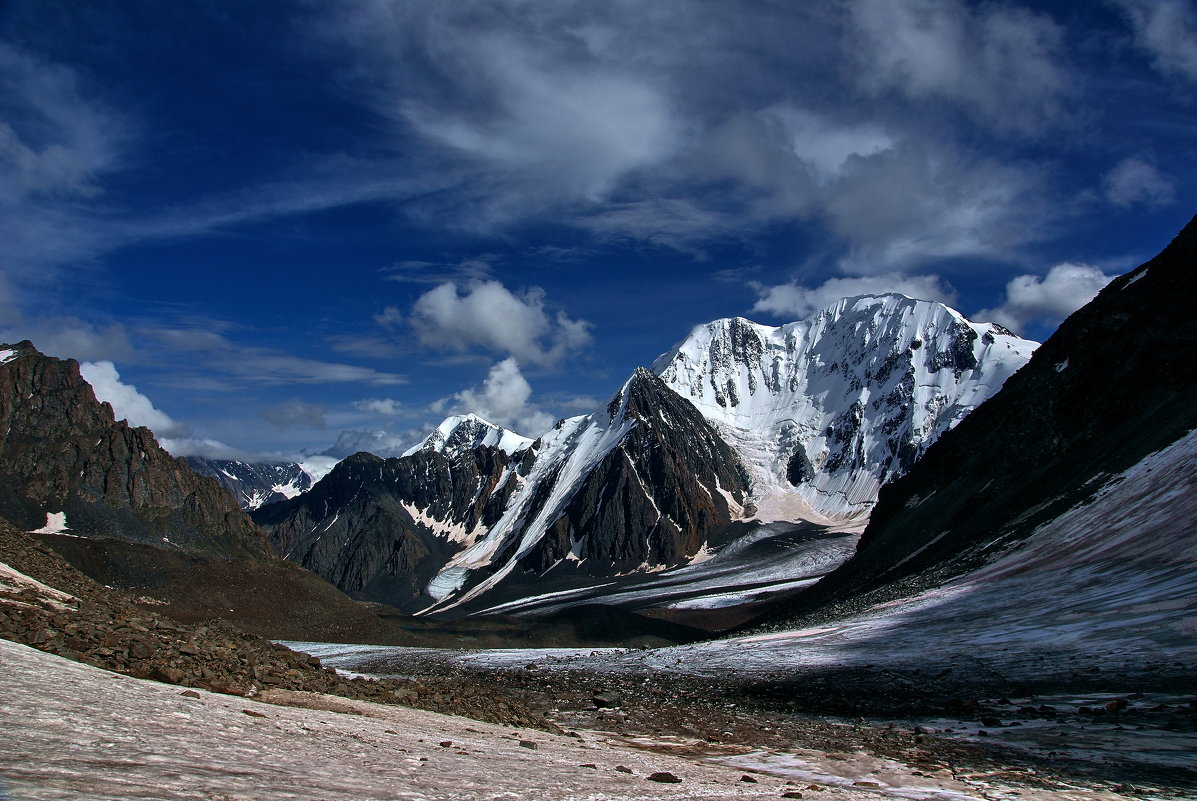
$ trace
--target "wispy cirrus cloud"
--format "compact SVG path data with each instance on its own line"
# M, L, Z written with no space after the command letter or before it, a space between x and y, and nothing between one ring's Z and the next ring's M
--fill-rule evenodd
M1107 0L1110 4L1120 9L1130 23L1136 45L1150 56L1157 69L1167 75L1191 81L1197 81L1197 10L1189 0Z

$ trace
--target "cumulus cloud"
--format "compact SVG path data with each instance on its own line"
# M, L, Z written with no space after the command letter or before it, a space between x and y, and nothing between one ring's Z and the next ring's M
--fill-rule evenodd
M1138 204L1153 206L1167 205L1175 199L1175 186L1151 164L1138 157L1128 157L1115 166L1104 178L1103 187L1107 200L1117 206L1127 207Z
M859 41L860 86L876 94L893 91L917 100L944 100L955 102L994 126L1038 134L1060 111L1061 102L1071 83L1063 64L1063 30L1050 17L1007 5L969 6L959 0L897 0L881 3L870 0L854 0L848 7Z
M1113 5L1120 8L1132 27L1137 46L1150 55L1157 69L1168 75L1197 82L1197 12L1190 0L1109 0Z
M328 408L324 405L308 403L296 397L282 403L264 408L257 415L262 419L281 429L312 427L322 429L326 427L325 414Z
M1016 332L1021 332L1027 326L1034 323L1050 326L1058 325L1063 319L1093 299L1099 291L1116 276L1104 274L1098 267L1075 263L1062 263L1051 268L1046 276L1026 275L1017 276L1006 284L1006 301L999 307L981 310L972 319L996 322Z
M402 403L393 399L364 399L353 402L353 407L357 410L362 412L389 417L400 415L405 411Z
M418 298L411 311L411 322L422 342L437 349L465 352L477 348L508 354L528 363L550 365L591 342L590 323L571 319L560 311L551 317L545 306L545 293L536 287L517 296L497 281L484 281L462 288L454 283L442 284Z
M956 301L955 293L940 277L933 275L905 275L890 273L870 276L833 278L816 287L807 287L792 283L772 286L754 285L759 296L751 310L787 320L801 319L846 297L892 293L896 293L919 299L938 301L952 306Z
M483 418L528 436L537 436L552 426L556 419L529 402L533 390L522 374L516 359L508 358L493 366L481 386L464 390L447 399L447 405L453 413L474 413Z
M145 426L158 435L169 437L183 433L184 427L156 408L150 400L132 385L123 383L113 362L109 361L82 362L79 368L84 379L92 386L97 399L110 403L118 419L126 419L132 426Z

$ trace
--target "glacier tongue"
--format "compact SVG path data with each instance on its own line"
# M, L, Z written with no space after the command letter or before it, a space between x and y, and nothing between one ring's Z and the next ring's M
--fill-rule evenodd
M752 478L757 515L765 521L801 518L823 523L864 519L872 508L881 484L906 470L931 442L1000 388L1007 378L1028 361L1038 343L1018 338L999 326L972 322L942 304L894 294L843 299L804 320L773 328L735 317L697 326L687 338L656 360L653 370L675 391L692 402L739 453Z

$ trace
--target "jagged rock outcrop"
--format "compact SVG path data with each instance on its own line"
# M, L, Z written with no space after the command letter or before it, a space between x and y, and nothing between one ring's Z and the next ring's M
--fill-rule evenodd
M190 467L199 474L213 477L230 491L243 510L252 510L266 504L285 500L294 497L310 488L314 482L313 477L295 462L264 462L252 463L234 460L208 459L195 456L184 457Z
M775 621L855 598L866 592L909 593L978 568L1034 536L1042 550L1051 551L1053 527L1070 510L1074 513L1108 494L1123 474L1152 454L1176 443L1197 427L1197 222L1195 217L1163 252L1149 262L1113 281L1090 303L1069 317L1002 390L930 447L908 474L885 487L855 556L798 599L770 615ZM1160 509L1155 509L1150 537L1125 518L1093 530L1088 538L1096 551L1106 542L1118 560L1090 571L1090 581L1109 579L1118 587L1118 573L1134 574L1131 557L1161 565L1192 551L1192 528L1159 527ZM1137 549L1112 544L1132 534ZM1146 593L1134 603L1147 604ZM1058 542L1055 551L1070 552Z
M148 429L116 420L111 405L97 401L90 385L81 377L77 361L45 357L28 341L0 347L0 514L30 531L45 528L52 513L51 528L64 529L75 536L118 539L208 556L265 558L267 551L261 534L224 488L215 480L197 475L183 462L161 449Z

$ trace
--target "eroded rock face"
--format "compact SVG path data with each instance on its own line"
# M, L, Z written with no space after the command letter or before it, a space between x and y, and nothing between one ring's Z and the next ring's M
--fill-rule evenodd
M485 445L450 456L428 449L403 457L385 459L363 452L344 460L309 492L288 501L266 505L254 513L254 519L269 532L269 540L277 553L308 568L348 593L406 608L417 607L427 581L479 529L495 523L518 483L518 463L500 449Z
M151 431L116 420L111 405L99 402L74 361L46 357L27 341L0 348L0 513L28 531L46 527L48 513L65 514L65 529L76 536L119 539L212 556L260 558L267 554L261 534L229 494L215 480L197 475L180 459L175 459L158 445Z
M602 575L647 567L677 566L694 556L714 530L730 523L736 517L729 503L743 504L748 494L747 478L737 456L696 409L642 367L607 407L613 425L632 423L628 431L587 476L536 547L520 559L525 570L544 571L571 553L591 575Z

